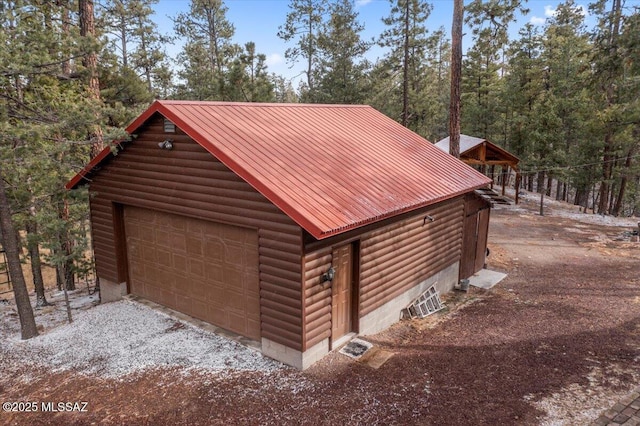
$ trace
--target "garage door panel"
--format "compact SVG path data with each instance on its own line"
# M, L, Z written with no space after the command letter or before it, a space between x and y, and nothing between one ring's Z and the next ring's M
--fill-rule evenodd
M171 248L170 235L172 235L168 232L160 229L157 229L155 233L156 243L156 245L167 248Z
M169 240L169 245L174 252L186 253L186 239L185 235L176 233L174 229L174 232L170 233Z
M154 229L153 227L145 226L139 226L138 231L138 239L145 243L155 243L155 234Z
M252 273L258 273L259 257L258 252L246 250L243 253L243 265L247 271L249 271Z
M224 247L224 262L230 266L237 265L238 259L242 260L243 248L240 244L235 245L228 243Z
M238 293L228 289L224 293L225 298L228 302L228 309L231 311L235 310L238 311L245 312L245 308L246 300L244 293Z
M202 234L188 234L186 237L186 250L187 254L197 256L202 256L203 252L203 239Z
M155 249L153 246L142 246L141 248L143 261L155 264L157 264L157 261Z
M188 271L190 276L201 281L205 276L204 262L200 259L195 259L189 256L188 261Z
M211 237L207 235L209 234L204 234L205 241L204 256L208 261L222 262L224 257L224 246L221 241L214 239L218 237Z
M220 306L224 311L225 305L223 297L225 289L221 282L220 284L216 285L211 285L206 288L205 294L202 298L202 300L213 305Z
M203 301L198 300L194 298L192 298L193 313L190 313L190 315L208 322L214 322L208 317L210 316L208 311L209 307L207 303Z
M214 282L212 281L223 282L223 273L222 268L220 263L211 263L207 262L205 265L205 276L207 281Z
M173 270L182 271L186 271L187 265L187 258L185 255L177 253L172 253L172 263L171 265Z
M172 256L171 252L167 249L163 248L157 248L156 252L157 260L160 265L166 265L167 267L171 267L172 263Z
M131 293L135 294L224 328L255 339L260 338L260 317L258 263L258 237L256 231L212 222L198 220L170 214L126 206L124 210Z
M236 270L224 269L223 272L223 279L222 281L226 284L230 284L230 286L238 287L242 287L242 276L241 272Z
M207 224L206 223L202 221L198 221L188 220L186 229L188 233L201 234L203 234L206 228L207 228Z
M193 281L192 281L184 285L184 292L186 293L188 292L191 296L193 298L203 302L206 302L209 295L211 291L211 286L205 286Z
M231 330L235 332L240 332L239 330L245 329L247 328L246 323L246 318L243 312L236 313L231 311L228 313L229 317L229 321L232 326Z
M227 329L237 331L233 329L233 324L229 324L228 312L223 305L217 304L207 304L208 313L207 311L208 321L214 324L227 324Z
M193 301L191 297L186 296L180 293L177 297L177 305L176 310L184 312L192 312L193 310Z

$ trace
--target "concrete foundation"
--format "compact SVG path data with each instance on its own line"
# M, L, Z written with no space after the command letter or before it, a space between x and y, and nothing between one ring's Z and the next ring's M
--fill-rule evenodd
M361 318L359 324L359 335L368 335L377 333L387 328L400 320L401 311L417 298L431 286L435 285L436 290L441 294L447 293L453 289L458 280L459 270L459 262L456 262L443 270L424 281L373 311Z
M329 339L324 340L303 352L301 352L265 338L262 338L262 352L264 355L301 370L306 369L329 353Z
M127 293L127 287L126 282L119 283L115 283L106 279L100 278L100 297L101 303L105 303L117 301L122 299Z

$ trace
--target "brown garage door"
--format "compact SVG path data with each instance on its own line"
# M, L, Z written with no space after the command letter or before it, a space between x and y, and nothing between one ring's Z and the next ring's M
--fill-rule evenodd
M258 235L254 230L127 206L124 210L124 217L131 293L145 298L253 339L260 339L260 316L258 262Z

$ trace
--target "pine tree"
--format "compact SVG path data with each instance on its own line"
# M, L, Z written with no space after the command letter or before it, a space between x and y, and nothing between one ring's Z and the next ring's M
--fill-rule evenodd
M282 103L296 103L300 100L294 89L291 83L291 81L286 79L282 76L272 73L270 77L274 90L275 102Z
M176 96L183 99L206 100L228 100L229 96L226 92L226 74L241 49L238 45L232 42L235 31L233 24L226 17L227 8L221 0L192 0L189 13L180 13L174 20L176 34L186 40L183 49L177 57L184 68L178 72L178 76L185 82L178 87Z
M318 39L324 24L325 16L327 10L328 0L290 0L288 13L284 25L279 27L277 35L287 43L294 42L294 46L288 48L284 55L293 68L300 58L306 61L306 70L302 72L306 75L306 81L301 91L305 93L306 101L315 102L315 82L318 71L319 57Z
M419 120L424 112L421 108L411 105L410 101L421 90L421 80L422 64L424 59L427 31L424 25L432 9L432 5L418 0L390 0L392 4L390 15L382 20L387 28L381 35L378 41L379 46L390 48L390 52L385 61L390 70L388 77L400 77L401 87L400 91L401 107L399 121L404 125L411 128L411 123Z
M474 0L465 6L465 21L470 25L474 43L467 53L467 58L463 64L463 77L462 102L464 106L462 113L462 133L486 138L499 143L502 126L501 119L504 113L499 98L502 81L500 77L504 74L504 68L503 59L505 55L504 50L509 40L508 33L509 24L515 21L516 12L527 12L522 6L522 0L491 0L487 2L479 0Z
M113 37L110 41L111 52L117 52L114 56L118 57L118 63L124 71L133 76L128 70L133 70L137 77L142 77L146 83L147 91L157 97L166 88L171 79L167 57L163 45L172 39L167 36L159 34L157 24L150 19L153 14L153 7L159 0L106 0L101 6L99 18L100 27L104 29ZM102 84L106 87L110 87L110 84ZM165 81L168 77L169 81Z
M558 166L572 163L577 164L590 163L589 158L593 158L593 138L589 137L587 126L593 106L584 83L586 81L589 67L586 53L590 50L584 24L584 18L581 10L572 0L558 6L554 17L549 19L545 28L542 59L545 64L544 83L552 103L549 107L557 119L557 126L544 128L542 132L550 143L553 143L549 165ZM572 179L576 182L582 182L579 192L588 192L583 169L572 169L570 173L555 173L553 177L557 178L559 187L562 182L567 183L568 179Z
M419 77L419 82L413 86L414 91L410 92L410 103L417 112L414 120L409 124L410 128L431 141L437 141L449 135L448 122L448 115L450 104L451 86L450 71L451 43L446 37L445 29L441 27L426 38L424 49L424 57L416 72Z
M360 34L364 29L363 25L357 21L358 15L354 8L353 0L339 0L329 6L329 18L317 40L319 55L319 61L315 100L324 103L349 104L358 104L363 103L368 91L366 74L369 64L363 57L371 45L361 39Z
M537 167L534 150L531 138L537 131L535 116L538 103L544 91L544 64L541 57L542 47L542 37L539 31L531 24L526 24L519 32L520 38L511 43L508 54L509 60L504 81L503 89L500 95L500 101L508 112L506 119L507 130L505 140L509 143L504 146L519 157L521 161L520 166L521 170L533 169Z
M230 100L244 101L249 102L271 102L275 101L273 84L267 72L266 59L266 55L257 53L253 42L249 42L244 45L244 50L235 60L228 74L227 78L229 87L227 91Z

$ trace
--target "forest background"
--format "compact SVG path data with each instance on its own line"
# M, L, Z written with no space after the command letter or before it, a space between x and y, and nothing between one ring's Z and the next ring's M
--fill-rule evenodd
M417 0L389 0L388 16L382 17L379 34L366 36L358 7L368 2L348 0L291 0L281 22L269 24L287 47L284 57L297 75L280 75L268 70L267 55L258 51L255 42L236 43L234 25L223 0L194 0L182 2L185 10L168 17L171 28L157 22L158 0L1 0L0 5L0 184L1 241L11 264L13 254L30 260L39 305L46 304L40 261L56 266L58 287L72 290L75 280L93 268L88 249L88 192L64 190L64 184L111 141L128 138L123 129L155 99L368 104L435 143L448 135L451 42L448 27L430 25L434 4ZM518 156L525 188L574 203L586 212L627 216L640 214L640 3L628 0L598 0L585 6L571 0L557 4L546 19L522 24L518 18L528 13L526 0L464 1L465 51L462 67L461 133L490 140Z

